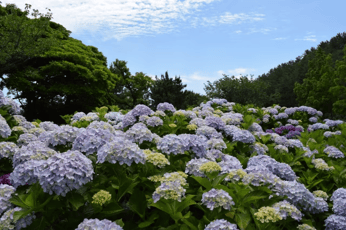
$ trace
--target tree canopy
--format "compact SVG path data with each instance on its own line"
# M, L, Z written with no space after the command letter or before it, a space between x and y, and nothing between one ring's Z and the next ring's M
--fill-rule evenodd
M4 79L2 84L13 94L16 95L15 99L26 99L26 101L22 106L24 112L23 116L30 120L36 119L52 121L58 124L63 124L64 122L60 115L72 114L76 111L88 113L96 107L100 107L104 105L113 105L115 102L115 95L111 93L120 77L112 73L107 67L107 60L97 48L92 46L86 46L80 41L69 37L70 31L66 30L62 25L54 22L50 22L50 29L44 36L50 37L52 35L51 30L55 30L59 34L62 45L50 47L52 48L43 54L37 55L28 60L26 63L22 63L19 68L9 73L8 78Z
M30 5L26 4L25 11L23 12L13 4L6 4L6 7L0 6L0 76L3 80L3 75L8 73L17 68L19 65L24 63L37 54L41 54L49 50L52 45L58 45L59 41L56 39L57 35L53 33L49 38L41 39L43 34L49 29L49 22L52 18L52 13L47 13L44 17L36 10L31 15L35 17L35 19L30 19L26 17L29 13ZM36 18L38 14L41 18Z
M268 87L268 83L260 81L253 81L252 76L250 81L246 76L241 76L240 79L236 79L233 75L230 79L227 75L223 74L224 77L212 83L208 80L204 89L208 97L213 98L221 98L225 99L230 102L233 102L245 105L248 104L253 104L257 106L262 107L265 102L269 100L269 97L265 94L264 90Z
M116 61L112 63L109 69L112 73L117 74L120 78L113 92L116 96L116 103L120 108L125 109L130 109L134 108L137 104L144 104L148 106L150 102L149 99L149 93L150 95L149 89L152 85L154 81L148 76L147 76L142 72L136 72L133 77L126 66L127 62L116 59Z
M326 55L321 48L318 48L316 55L313 59L309 61L309 69L305 79L303 80L303 84L295 83L294 91L297 96L297 99L300 105L310 106L318 110L327 112L332 114L332 109L333 101L335 101L335 97L328 92L329 88L335 86L334 80L335 76L335 72L333 67L333 63L330 54Z

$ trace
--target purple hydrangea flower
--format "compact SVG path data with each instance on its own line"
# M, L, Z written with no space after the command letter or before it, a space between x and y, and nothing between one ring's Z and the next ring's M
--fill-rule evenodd
M84 219L82 223L80 223L76 229L76 230L93 229L106 229L119 230L123 230L123 228L115 223L111 221L106 219L100 220L96 218L97 219Z
M203 193L202 198L202 204L204 204L211 210L218 207L222 207L227 210L230 210L231 208L230 206L235 204L233 201L232 197L225 191L221 189L216 189L212 188L210 191Z
M212 127L218 130L223 130L226 124L225 123L220 117L210 116L209 116L204 119L207 126L208 126Z
M165 102L163 103L159 103L157 106L157 110L165 112L167 110L171 111L173 114L176 110L172 104Z
M218 219L214 221L213 221L206 226L205 230L219 230L223 229L232 230L238 230L238 229L236 224L233 224L223 219Z

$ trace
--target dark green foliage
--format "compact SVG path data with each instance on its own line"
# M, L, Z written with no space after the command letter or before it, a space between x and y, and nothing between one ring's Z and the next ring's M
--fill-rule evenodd
M203 96L199 96L199 94L196 94L191 91L187 92L182 90L187 86L183 84L179 76L174 78L176 79L169 78L167 70L165 76L161 75L161 79L158 79L155 75L155 80L153 84L150 88L151 92L150 95L151 101L151 105L150 107L154 110L156 110L158 104L166 102L173 104L177 110L181 109L185 109L186 107L192 103L197 103L204 100Z
M246 76L242 76L240 79L236 79L233 75L231 78L224 74L224 78L218 80L212 83L208 82L204 89L208 97L213 98L220 98L225 99L230 102L238 103L243 105L250 104L254 104L257 106L261 107L270 99L265 93L265 89L269 87L268 83L261 81L253 81L252 76L250 81Z
M131 76L131 74L126 66L127 62L116 59L116 61L112 63L109 69L113 73L119 76L120 80L117 83L115 88L113 92L116 96L116 103L120 108L125 109L133 109L136 105L140 104L149 105L149 88L154 82L150 77L141 72L140 73L136 72L135 76Z
M25 16L29 14L30 5L26 4L25 11L22 12L15 4L6 4L6 7L0 6L0 76L3 80L2 76L18 68L18 65L25 63L32 57L39 54L42 54L50 49L53 45L57 45L61 42L57 39L58 33L52 33L49 38L41 39L47 30L50 30L49 25L52 14L49 13L43 16L36 10L31 15L35 17L35 19L30 19ZM0 84L1 89L3 89L4 85ZM38 14L41 18L36 18Z
M330 53L328 56L324 53L319 46L315 58L309 61L309 69L305 79L303 80L303 84L295 83L294 93L297 95L297 100L299 103L299 105L303 105L312 107L318 110L327 112L328 113L332 113L332 106L335 99L332 94L328 92L329 88L335 86L334 80L335 76L333 65Z

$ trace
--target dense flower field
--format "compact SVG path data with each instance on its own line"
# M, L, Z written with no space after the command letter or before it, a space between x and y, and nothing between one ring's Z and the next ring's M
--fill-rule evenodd
M266 229L333 230L346 228L346 176L345 161L346 125L340 120L322 119L323 113L307 106L288 108L277 105L267 108L254 108L250 105L244 106L222 99L214 99L190 110L176 110L172 104L160 103L155 111L144 105L138 105L130 111L121 111L115 106L109 108L101 107L87 114L83 112L62 116L68 124L59 126L49 121L28 121L21 115L19 106L10 99L4 97L0 90L0 229L116 229L187 230Z

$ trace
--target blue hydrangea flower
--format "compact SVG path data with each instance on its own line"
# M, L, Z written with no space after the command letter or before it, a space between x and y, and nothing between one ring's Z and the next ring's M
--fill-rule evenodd
M172 154L176 155L179 154L184 154L184 153L189 147L189 142L190 141L181 139L180 137L175 134L167 134L169 135L165 135L157 144L157 148L163 153Z
M274 115L274 119L276 120L289 118L287 117L289 116L285 113L279 113L278 115Z
M233 133L233 137L232 139L233 141L237 141L245 143L254 143L256 140L252 133L247 130L239 130L241 131L236 131Z
M118 161L120 165L124 164L124 163L130 166L133 162L145 164L146 158L146 156L143 151L138 146L138 145L124 138L120 137L115 137L112 141L105 144L105 145L101 147L97 153L97 159L98 157L97 163L102 163L106 161L110 162L110 163L114 164Z
M72 118L70 119L74 121L78 121L83 117L87 115L83 112L76 112L78 113L74 114Z
M235 204L233 201L231 196L225 191L221 189L216 189L212 188L210 191L203 193L202 198L202 204L206 205L210 210L214 210L213 209L218 207L222 207L227 210L230 210L231 208L230 206Z
M61 153L56 154L44 161L39 167L34 169L34 175L38 177L39 182L42 188L45 193L53 194L53 192L64 197L65 197L67 192L77 189L81 188L85 184L92 181L94 172L91 159L90 161L85 155L78 151L74 151L68 150L67 152ZM15 170L18 168L16 166ZM28 161L27 163L32 161ZM20 167L21 165L17 166Z
M108 120L114 121L116 123L122 122L122 121L124 117L125 116L121 113L119 112L107 112L109 113L105 114L104 118L106 118Z
M44 143L40 141L35 141L31 142L26 146L21 147L18 152L14 155L12 160L13 164L13 168L14 168L20 164L30 160L46 160L57 153L56 151L50 148Z
M226 124L225 123L220 117L210 116L209 116L205 118L206 125L214 128L218 130L223 130Z
M2 138L7 138L11 135L11 131L12 132L10 127L7 123L5 118L0 115L0 134Z
M14 187L6 184L0 184L0 215L4 212L9 209L14 208L14 206L9 200L12 196L12 195L16 190Z
M217 131L216 129L208 126L203 126L199 127L196 131L197 136L198 135L202 135L208 138L209 139L214 138L212 137L216 138L220 138L218 139L222 138L222 134L218 132Z
M20 149L15 143L11 142L0 142L0 159L3 158L7 158L12 160L13 157Z
M22 110L17 102L16 103L13 99L5 97L0 97L0 108L1 106L10 105L9 113L12 115L18 115L23 112L22 111Z
M335 201L339 199L346 199L346 189L344 188L338 188L337 191L336 189L330 199L331 201Z
M26 146L27 145L31 142L35 141L39 141L38 137L34 136L36 135L30 134L21 134L18 139L17 142L18 147Z
M340 151L340 150L333 146L330 146L326 147L323 151L323 152L328 154L328 157L339 158L343 158L345 157L343 152Z
M315 117L310 117L309 120L311 123L316 123L317 122L317 118Z
M333 214L329 216L327 217L329 218L325 219L325 226L326 226L325 230L335 230L346 229L346 217L342 216L338 216L338 215Z
M197 155L200 158L205 156L207 152L207 143L208 139L205 136L188 134L180 134L178 137L182 140L184 140L186 144L186 149L185 147L184 151L191 151Z
M41 142L45 142L49 147L59 145L64 145L73 143L77 136L77 135L80 131L80 129L76 127L74 127L67 125L63 125L58 128L52 131L46 131L42 133L38 136L38 138Z
M334 120L324 119L323 122L324 120L325 124L329 126L329 127L333 127L343 123L345 123L341 120Z
M204 119L200 118L196 118L192 119L189 123L189 124L193 124L197 125L197 127L207 126L206 125L206 123Z
M212 101L211 99L211 104L215 104L214 103L218 105L224 105L222 104L227 103L227 100L225 99L213 99Z
M297 110L297 107L293 107L295 108L286 108L284 112L288 115L294 114Z
M202 172L199 169L201 165L205 163L209 162L211 161L205 158L198 158L200 159L195 158L193 159L192 159L188 162L187 162L185 170L186 175L187 174L191 174L195 176L202 177L206 177L206 175Z
M100 220L96 218L97 219L84 219L82 223L80 223L76 229L77 230L84 230L89 229L87 230L96 229L102 229L106 230L110 229L115 230L123 230L123 228L115 223L111 221L106 219Z
M285 219L288 217L286 216L290 216L294 219L298 221L301 221L303 215L296 207L285 200L274 204L272 207L277 210L282 218Z
M10 184L14 187L16 188L20 186L28 184L30 185L35 183L38 182L38 179L36 171L40 170L42 167L42 165L47 161L43 160L29 160L15 167L13 171L10 175L8 179L10 180Z
M211 138L211 139L207 141L208 149L215 149L219 150L223 151L222 150L227 148L226 143L222 140L224 139Z
M163 125L163 120L160 118L156 116L153 116L146 120L146 123L147 125L152 127L159 126Z
M163 103L159 103L157 106L157 110L161 111L165 112L164 111L168 110L172 112L173 114L176 110L172 104L165 102Z
M101 129L86 128L84 132L80 132L78 133L76 138L73 143L71 151L72 150L77 150L87 154L85 155L87 156L96 152L105 144L113 140L115 136L107 130Z
M181 198L184 196L185 196L186 189L183 188L178 180L174 180L176 181L166 181L162 183L161 184L155 191L153 194L152 199L153 197L153 202L155 203L163 197L165 199L173 199L178 201L181 202Z
M269 113L273 115L277 115L278 114L278 110L274 108L272 108L268 110Z
M23 228L25 228L32 224L33 219L34 219L37 217L33 214L36 212L33 212L22 218L16 221L14 221L13 216L14 216L14 212L22 211L22 208L20 207L15 207L5 212L0 219L0 229L12 229L19 230Z
M214 221L212 221L209 225L208 224L204 230L234 230L238 230L238 229L236 224L233 224L223 219L218 219Z
M134 142L141 144L143 141L147 141L151 142L153 138L152 135L151 131L147 128L145 124L141 123L135 123L130 129L125 132L126 138L131 141Z

